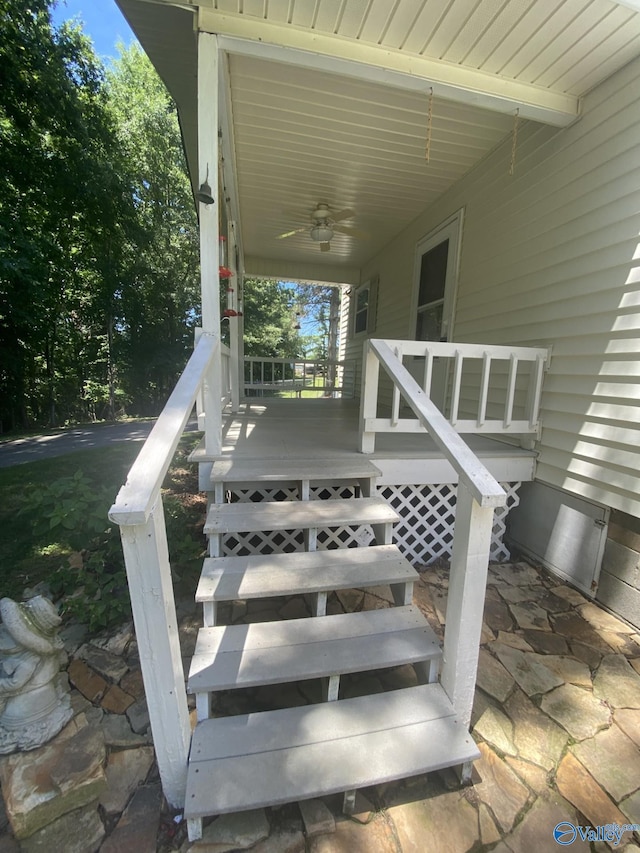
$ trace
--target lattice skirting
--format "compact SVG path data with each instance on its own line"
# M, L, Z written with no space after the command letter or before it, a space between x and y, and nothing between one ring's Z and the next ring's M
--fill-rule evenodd
M394 529L394 541L405 556L414 564L428 564L440 557L448 558L451 554L455 517L456 485L402 485L381 487L378 493L402 516ZM240 555L290 552L303 549L303 535L301 530L285 530L254 533L225 535L223 545L223 555ZM495 510L490 555L492 561L509 560L510 554L503 542L508 512L519 504L518 490L520 483L501 483L507 494L507 505ZM318 549L367 546L373 539L373 532L369 526L320 530L318 534ZM297 489L287 487L274 489L250 489L236 490L229 496L233 501L258 502L265 500L298 500ZM344 486L311 488L311 499L349 498L355 495L355 487Z

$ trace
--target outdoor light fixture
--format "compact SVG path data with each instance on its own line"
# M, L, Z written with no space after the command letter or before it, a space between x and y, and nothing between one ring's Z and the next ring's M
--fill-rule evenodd
M208 181L208 165L205 181L200 186L196 194L198 201L206 205L214 204L214 200L211 187Z
M310 235L313 240L317 242L326 243L330 242L333 236L333 231L327 224L315 224L310 231Z

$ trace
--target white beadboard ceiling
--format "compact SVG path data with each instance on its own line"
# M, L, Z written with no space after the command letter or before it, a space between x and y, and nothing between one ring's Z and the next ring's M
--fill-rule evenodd
M521 99L524 115L543 116L548 108L565 117L551 123L568 123L580 97L640 53L640 13L634 0L297 0L205 0L176 3L165 0L117 0L178 103L190 165L196 164L195 27L220 34L225 51L233 126L224 141L227 193L236 194L229 172L230 162L236 163L237 213L248 271L279 276L354 282L365 262L509 134ZM368 240L335 234L329 253L321 253L306 231L282 241L276 235L306 224L319 201L337 210L352 208L356 215L343 223L367 232ZM434 90L430 163L425 162L428 92ZM381 73L343 74L344 58L360 60Z

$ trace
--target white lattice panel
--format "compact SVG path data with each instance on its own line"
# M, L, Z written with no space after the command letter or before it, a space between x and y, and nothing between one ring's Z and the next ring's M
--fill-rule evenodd
M450 558L452 549L455 519L456 485L451 484L427 486L417 485L385 486L378 492L400 514L402 520L394 526L394 541L405 556L413 563L429 564L439 557ZM517 493L520 483L501 483L507 494L507 505L495 510L490 553L490 559L496 561L509 558L510 554L503 542L508 512L520 502Z
M440 557L451 557L455 519L456 487L451 485L418 485L384 486L378 492L402 517L394 529L394 541L405 556L413 563L428 564ZM278 553L302 550L304 546L303 533L299 529L228 535L224 538L223 553L230 556L263 553ZM508 512L519 503L518 490L520 483L501 483L507 494L506 506L497 508L494 514L490 558L494 561L509 560L510 554L503 541ZM338 528L318 531L318 549L367 546L374 538L371 526ZM295 500L299 497L295 487L234 490L232 497L233 501ZM353 486L343 486L311 488L311 499L349 498L355 494Z

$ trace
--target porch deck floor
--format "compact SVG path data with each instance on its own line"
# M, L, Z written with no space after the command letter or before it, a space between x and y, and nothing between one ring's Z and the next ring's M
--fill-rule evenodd
M225 413L223 425L223 454L246 458L275 459L318 459L344 457L359 453L359 433L358 428L359 404L357 400L324 398L309 399L249 398L242 403L239 413ZM395 434L381 433L376 436L376 448L370 458L424 459L441 457L441 453L429 435ZM502 441L479 435L467 435L463 438L479 458L512 456L531 457L533 453Z

